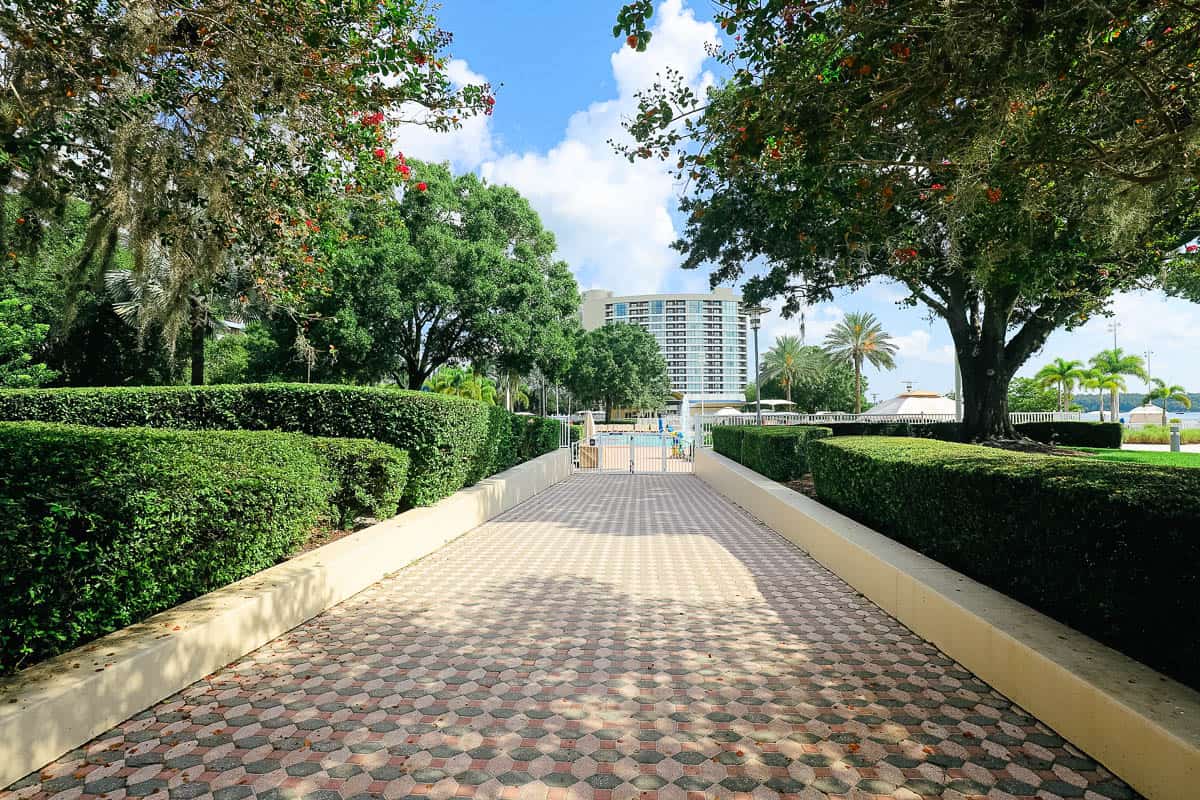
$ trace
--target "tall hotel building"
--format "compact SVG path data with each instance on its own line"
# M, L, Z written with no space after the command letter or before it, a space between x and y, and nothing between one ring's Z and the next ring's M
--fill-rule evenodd
M587 290L582 295L581 314L582 328L591 330L606 324L627 323L640 325L654 336L665 358L673 392L679 397L687 395L690 403L740 404L745 402L744 390L749 381L747 346L747 320L740 299L731 289L722 287L709 294L670 294L618 296L607 290Z

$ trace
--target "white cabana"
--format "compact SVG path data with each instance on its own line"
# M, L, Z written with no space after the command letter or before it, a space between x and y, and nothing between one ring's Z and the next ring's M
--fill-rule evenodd
M717 411L715 415L718 416L741 416L742 412L739 411L734 408L730 407L725 407Z
M1135 408L1123 415L1128 423L1133 423L1162 424L1163 420L1163 409L1155 405L1147 404Z
M933 392L915 390L906 392L876 405L862 413L867 416L926 415L956 417L956 401Z
M781 399L763 399L760 404L764 407L776 408L782 406L790 406L794 403ZM750 407L754 407L755 403L752 402L747 404Z

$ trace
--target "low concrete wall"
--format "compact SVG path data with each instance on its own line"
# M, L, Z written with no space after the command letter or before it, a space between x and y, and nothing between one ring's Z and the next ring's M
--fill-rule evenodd
M570 450L562 449L489 478L430 507L413 509L45 662L0 682L0 788L6 786L126 719L302 623L570 475Z
M1152 800L1194 800L1200 796L1200 694L1115 651L800 494L711 451L697 449L696 474L722 494L803 549L869 599L1061 734ZM1196 635L1181 619L1181 636Z

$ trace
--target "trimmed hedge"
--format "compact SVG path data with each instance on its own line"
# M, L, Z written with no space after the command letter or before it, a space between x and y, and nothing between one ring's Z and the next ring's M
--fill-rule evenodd
M711 428L714 451L731 459L773 480L782 481L796 480L809 471L806 455L807 446L810 441L831 436L829 427L803 426L768 426L716 425Z
M1069 447L1073 446L1116 449L1122 446L1123 425L1114 422L1056 421L1023 423L1015 426L1017 431L1027 437L1039 442Z
M877 436L922 438L953 442L961 441L961 424L957 422L939 422L917 423L889 422L878 423L856 422L830 422L821 425L831 430L834 437L849 436Z
M327 474L335 481L337 488L331 500L334 520L341 529L349 528L357 517L366 516L382 519L394 515L398 510L407 480L409 461L407 453L394 447L370 440L303 437L322 460Z
M811 441L831 436L832 432L828 428L808 426L769 426L750 428L743 434L740 463L772 480L781 481L793 481L808 473L807 448Z
M511 465L558 447L556 420L553 448L545 449L550 437L526 429L535 425L517 420L534 420L469 400L432 393L389 388L299 384L261 384L232 386L84 388L0 391L0 420L30 420L112 427L146 426L155 428L281 430L325 437L364 437L407 450L411 461L404 501L412 505L428 505L495 471L498 464ZM504 419L515 434L512 445L505 443Z
M745 432L749 426L735 425L714 425L711 429L712 447L714 451L741 464L742 443Z
M0 673L50 656L276 564L294 550L324 518L338 489L307 436L238 432L194 432L136 429L110 430L61 425L0 423Z
M1010 452L990 448L911 439L864 437L815 441L808 451L817 495L825 503L911 547L1188 684L1200 689L1200 641L1188 626L1200 616L1200 471Z

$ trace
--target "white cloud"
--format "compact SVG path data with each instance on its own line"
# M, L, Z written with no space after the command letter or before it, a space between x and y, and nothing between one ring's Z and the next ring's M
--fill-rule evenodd
M409 157L431 162L449 161L458 170L474 170L483 162L496 156L498 144L491 123L491 117L482 114L464 119L460 127L450 132L438 132L419 124L429 113L417 104L406 104L401 111L401 123L394 133L393 140L397 149ZM446 75L457 89L467 85L480 85L488 82L486 77L471 70L468 63L461 59L453 59L447 64Z
M927 330L915 329L906 335L893 337L893 341L898 348L897 361L902 362L911 360L939 364L952 365L954 361L954 351L952 345L943 345L939 347L931 347L933 337Z
M610 58L619 96L592 104L571 116L561 141L546 152L507 153L495 137L488 118L471 118L457 131L441 134L408 125L400 131L396 144L408 155L428 160L450 160L456 169L477 169L486 180L513 186L529 199L548 229L556 234L560 256L572 267L582 288L608 288L620 292L654 292L685 283L699 290L707 288L706 274L682 277L678 270L680 255L669 246L679 237L672 218L678 192L665 165L649 160L631 164L614 152L608 140L627 140L620 122L637 111L634 93L653 84L656 74L672 66L698 91L713 83L713 75L703 70L707 44L718 41L716 25L697 20L692 10L684 8L683 0L663 0L654 14L654 37L644 54L622 46ZM457 84L486 82L486 77L471 72L466 62L452 60L450 77Z

